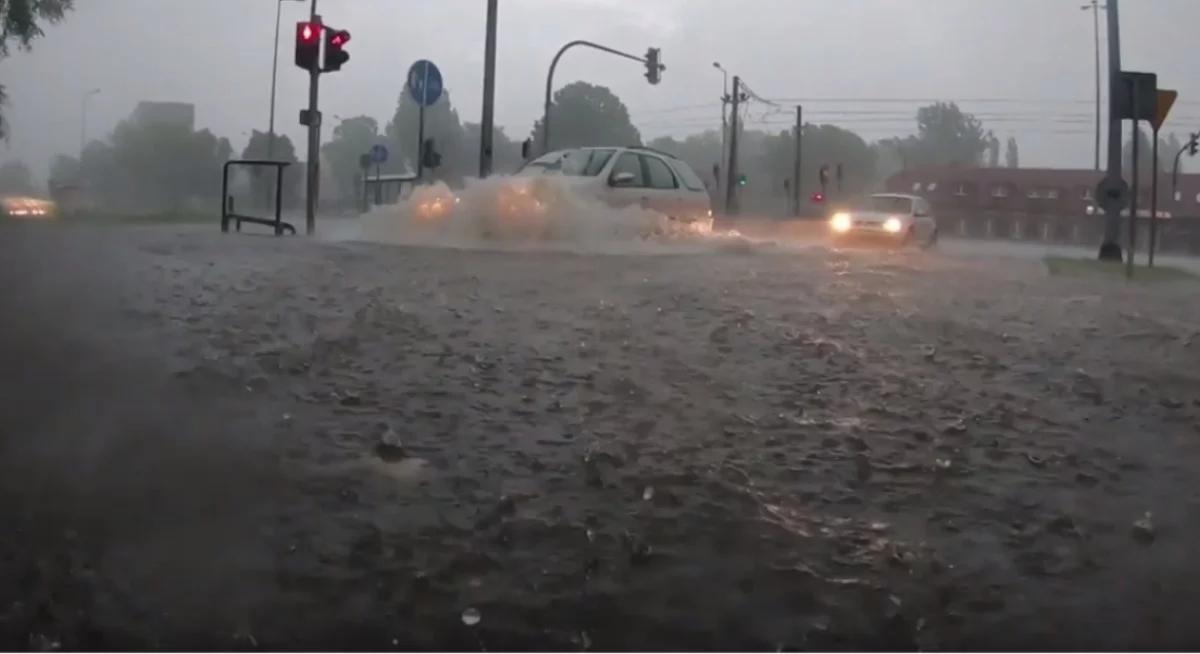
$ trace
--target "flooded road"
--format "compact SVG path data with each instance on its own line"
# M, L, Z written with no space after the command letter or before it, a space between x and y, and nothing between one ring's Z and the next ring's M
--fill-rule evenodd
M837 251L822 246L723 239L663 245L626 254L442 248L172 232L164 229L1 229L0 417L0 644L13 648L597 649L998 648L1196 648L1200 566L1191 554L1200 536L1200 306L1194 282L1130 285L1099 279L1049 277L1037 257L997 255L949 243L938 252Z

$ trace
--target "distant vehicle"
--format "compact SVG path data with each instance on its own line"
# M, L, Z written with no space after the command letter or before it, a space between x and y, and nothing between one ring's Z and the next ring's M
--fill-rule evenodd
M567 180L570 187L579 194L616 208L636 206L658 213L670 219L708 229L713 224L710 194L703 181L688 164L671 155L644 147L584 147L551 152L528 162L516 173L517 177L559 176ZM547 199L533 198L534 202L544 203Z
M0 214L6 217L24 219L46 219L54 217L56 213L56 204L52 201L26 197L19 197L7 196L0 198Z
M876 240L905 245L918 245L925 248L936 245L939 236L937 224L933 217L929 203L923 197L901 194L876 194L868 197L856 207L835 213L830 220L831 232L838 241L851 239Z

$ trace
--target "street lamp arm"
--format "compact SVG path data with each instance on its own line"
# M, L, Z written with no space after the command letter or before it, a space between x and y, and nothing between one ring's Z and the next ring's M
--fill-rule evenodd
M547 77L545 93L543 122L542 127L542 150L543 154L549 151L549 137L550 111L552 98L553 80L556 68L563 55L570 49L577 46L583 46L592 48L645 64L646 58L621 51L586 40L574 40L563 46L557 53L553 59Z

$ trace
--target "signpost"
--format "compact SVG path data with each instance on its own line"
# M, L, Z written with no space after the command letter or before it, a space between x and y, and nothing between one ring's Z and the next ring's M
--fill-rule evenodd
M420 180L423 175L423 163L420 156L422 145L424 141L424 114L426 106L431 106L439 100L443 93L443 79L438 67L428 60L419 60L410 67L407 78L407 88L419 107L418 135L417 144L417 179Z
M386 162L389 156L389 152L385 146L380 144L375 144L371 149L369 154L371 162L375 164L376 168L376 205L382 204L382 185L378 183L381 176L381 164Z
M1159 173L1158 150L1158 134L1178 96L1178 92L1174 90L1157 89L1155 116L1152 123L1153 127L1153 142L1152 151L1153 167L1151 209L1148 254L1148 267L1153 267L1157 238L1158 216L1158 181Z

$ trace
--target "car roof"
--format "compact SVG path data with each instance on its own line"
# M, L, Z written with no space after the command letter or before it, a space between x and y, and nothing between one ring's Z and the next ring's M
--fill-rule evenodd
M924 199L919 196L909 194L889 193L879 193L877 194L873 194L869 197L904 199L913 200Z
M572 148L565 148L556 152L566 152L574 150L620 150L644 152L652 153L676 161L682 161L679 157L667 152L643 146L633 145L631 146L583 146Z

